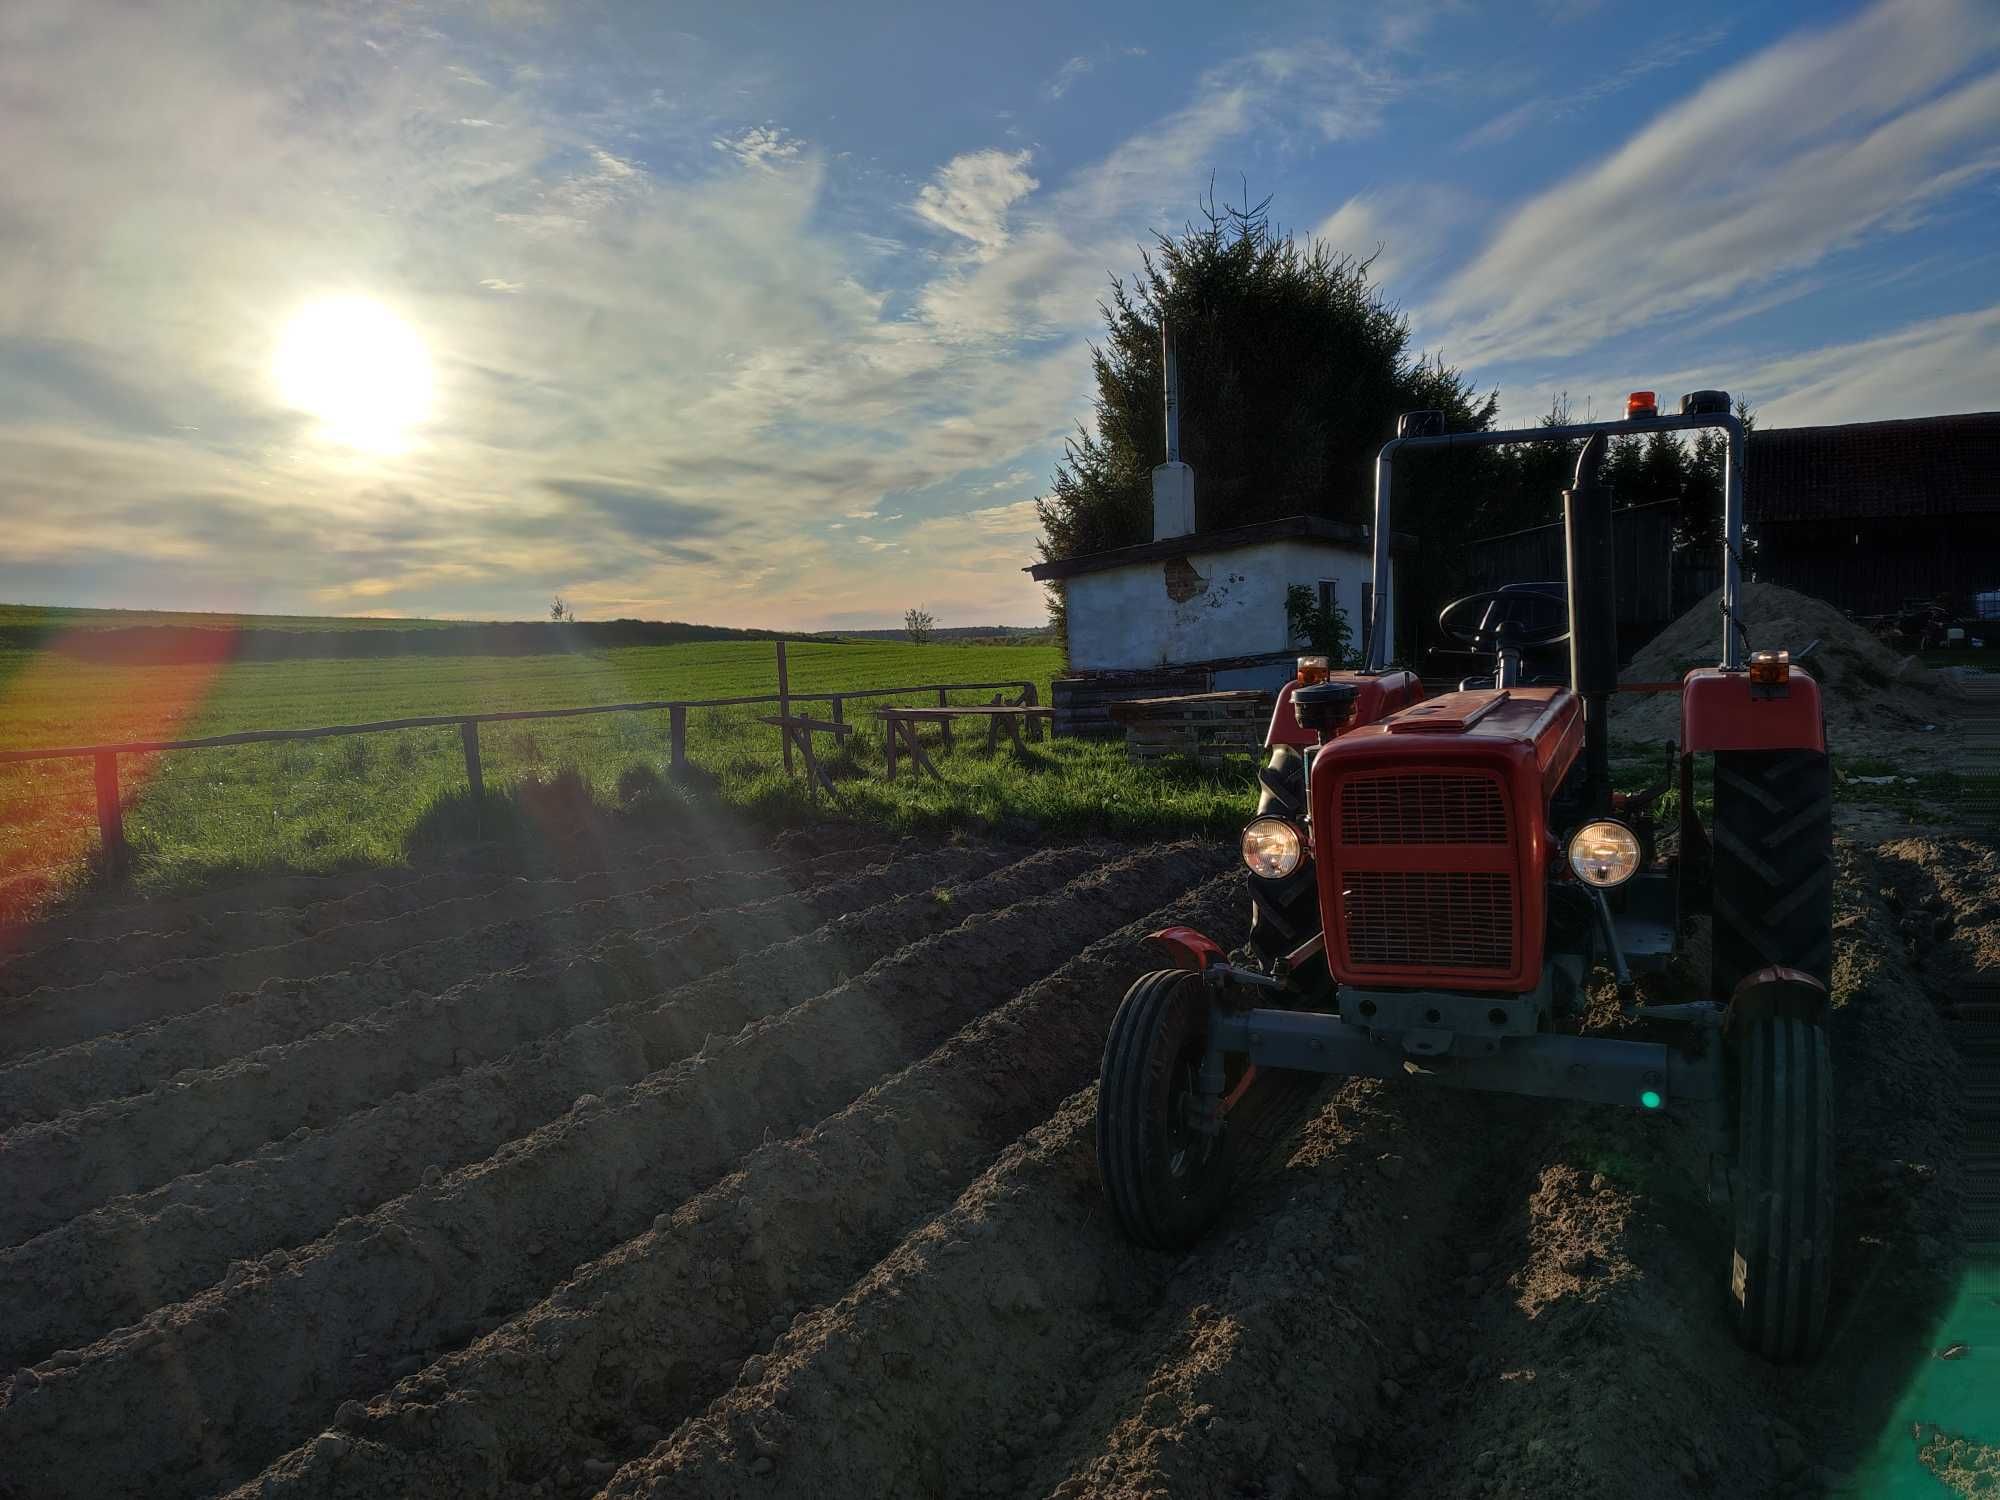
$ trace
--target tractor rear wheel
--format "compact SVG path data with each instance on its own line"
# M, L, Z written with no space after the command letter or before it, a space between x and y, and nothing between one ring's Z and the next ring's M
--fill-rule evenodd
M1794 1017L1767 1016L1751 1023L1737 1041L1738 1149L1732 1184L1733 1249L1730 1290L1739 1341L1766 1359L1782 1363L1806 1360L1817 1354L1825 1328L1833 1245L1831 1068L1826 1034L1820 1024Z
M1804 971L1825 986L1830 983L1833 868L1831 779L1826 755L1808 751L1718 752L1714 765L1712 994L1725 1004L1745 977L1769 966L1779 965Z
M1251 912L1247 944L1259 966L1269 973L1276 960L1298 948L1320 929L1317 879L1312 854L1307 850L1298 869L1280 881L1245 872ZM1256 815L1285 818L1303 827L1307 816L1306 760L1299 750L1290 746L1277 746L1260 774L1260 796ZM1301 966L1294 979L1307 987L1327 976L1323 953Z
M1730 1288L1738 1337L1745 1345L1774 1362L1800 1361L1816 1354L1824 1329L1832 1253L1831 1065L1825 1032L1814 1018L1777 1014L1751 1018L1734 1036L1732 1061L1737 1084L1736 1163L1732 1178L1733 1247ZM1745 978L1771 966L1795 969L1830 987L1832 960L1832 806L1829 762L1821 751L1718 752L1714 760L1712 994L1727 1005Z
M1129 989L1111 1026L1102 1061L1096 1115L1096 1147L1101 1182L1121 1226L1131 1240L1153 1249L1178 1249L1192 1244L1222 1210L1232 1184L1235 1154L1226 1119L1217 1135L1200 1133L1197 1079L1207 1048L1209 1002L1198 974L1167 969L1144 976Z

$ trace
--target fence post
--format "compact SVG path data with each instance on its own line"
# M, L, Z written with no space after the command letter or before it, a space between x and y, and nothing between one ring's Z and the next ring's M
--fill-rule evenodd
M127 860L127 848L124 835L117 777L117 755L112 752L100 752L95 757L95 788L103 858L106 868L113 873L123 873Z
M948 707L948 688L942 685L937 688L938 700L938 706L941 708Z
M676 773L684 772L687 766L686 755L686 738L687 708L684 703L676 703L669 706L670 724L670 768Z
M462 740L467 774L475 807L483 802L483 780L477 722L473 720L466 720L461 723Z
M785 718L790 716L786 646L785 641L779 640L776 644L776 653L779 707L779 717ZM783 748L783 761L786 772L789 776L793 769L793 747L790 733L781 727L780 732Z
M844 724L844 696L836 694L830 697L832 722L839 724Z
M1041 721L1038 716L1028 715L1027 720L1028 739L1038 742L1042 739ZM1024 684L1022 703L1029 708L1038 706L1038 692L1034 683L1030 682Z

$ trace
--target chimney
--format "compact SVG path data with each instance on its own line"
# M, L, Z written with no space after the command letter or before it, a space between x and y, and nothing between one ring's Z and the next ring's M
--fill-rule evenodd
M1165 461L1152 471L1154 513L1153 540L1161 540L1194 534L1196 524L1193 470L1179 460L1179 390L1177 364L1172 332L1163 317L1162 328L1166 448Z

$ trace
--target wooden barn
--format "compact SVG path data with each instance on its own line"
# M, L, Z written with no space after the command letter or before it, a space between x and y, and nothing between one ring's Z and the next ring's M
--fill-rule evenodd
M1754 576L1822 598L1853 614L1878 614L1897 610L1908 600L1947 598L1956 611L1972 615L1976 596L2000 589L2000 411L1851 424L1754 431L1749 442L1746 481L1747 524L1755 545Z

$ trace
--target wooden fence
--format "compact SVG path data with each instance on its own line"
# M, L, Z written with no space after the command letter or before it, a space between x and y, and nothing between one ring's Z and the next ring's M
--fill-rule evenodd
M469 786L476 800L484 795L478 728L480 724L620 713L665 711L668 715L671 766L676 772L686 769L687 710L777 703L779 715L788 715L793 702L829 703L833 722L843 723L846 704L851 700L936 693L938 706L948 706L949 693L1018 689L1022 705L1035 706L1039 697L1034 681L1020 679L977 683L936 683L897 687L798 693L789 691L783 643L778 643L779 685L778 693L692 700L658 700L567 708L501 711L414 717L347 725L250 731L192 739L144 741L0 751L0 764L59 759L87 759L94 762L96 800L104 860L114 871L128 860L119 792L118 758L123 755L195 750L251 744L297 741L433 727L459 726ZM793 765L789 738L784 740L786 770Z

